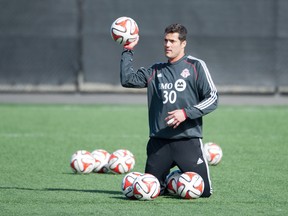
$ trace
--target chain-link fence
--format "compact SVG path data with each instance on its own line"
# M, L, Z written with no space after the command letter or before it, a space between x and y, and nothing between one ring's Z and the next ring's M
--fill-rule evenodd
M119 82L119 64L122 48L112 41L109 30L112 22L120 16L129 16L136 20L140 28L140 41L135 51L135 69L142 66L148 67L155 62L166 61L163 51L163 32L165 27L172 23L182 23L187 27L189 34L187 52L206 61L218 89L223 92L258 93L265 93L288 92L288 63L286 59L288 55L288 35L287 20L288 0L214 0L163 0L159 1L109 0L0 0L0 91L69 91L73 92L114 91L124 91Z

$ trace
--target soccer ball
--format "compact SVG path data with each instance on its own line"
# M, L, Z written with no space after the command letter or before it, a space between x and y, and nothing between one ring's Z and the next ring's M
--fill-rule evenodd
M213 165L217 165L221 161L223 154L222 150L220 146L212 142L207 142L209 143L204 144L204 153L206 158L208 162L208 164Z
M121 45L126 45L134 41L135 41L138 36L139 32L139 29L137 24L132 18L128 17L120 17L113 22L111 26L110 31L112 38L112 39Z
M131 199L135 198L134 195L133 190L133 186L134 180L139 176L143 174L139 172L131 172L127 174L126 174L123 179L122 182L121 188L123 193L127 198L131 198Z
M74 173L91 173L95 166L95 160L91 153L85 150L78 150L80 151L76 151L72 156L70 161L70 165Z
M134 168L135 162L135 158L133 154L128 150L122 149L120 149L112 153L109 159L108 166L109 170L113 172L113 173L120 174L126 173L130 171Z
M175 170L173 171L169 174L167 176L165 180L166 188L169 193L174 195L177 194L177 184L179 177L182 173L180 170Z
M105 150L101 149L97 149L90 153L92 154L92 155L95 159L95 166L93 172L100 173L105 173L106 171L107 170L103 167L106 165L107 165L110 157L110 153L109 153Z
M160 192L160 184L157 178L154 176L150 174L145 173L145 174L139 176L134 180L133 187L133 193L135 198L139 200L152 200L159 196Z
M177 184L177 194L181 197L187 199L194 199L199 198L202 194L204 190L204 182L201 176L198 174L194 172L186 172L182 174L179 177Z
M107 164L106 163L98 173L108 173L110 171L108 163Z

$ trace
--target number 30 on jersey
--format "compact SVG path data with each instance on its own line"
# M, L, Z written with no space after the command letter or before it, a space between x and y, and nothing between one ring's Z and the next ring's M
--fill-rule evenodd
M174 86L175 90L172 89L172 85L173 86L171 83L162 85L160 85L158 86L162 88L160 89L164 89L163 92L163 104L165 104L169 102L170 104L174 104L176 102L177 98L177 91L180 92L184 91L186 88L186 84L185 80L181 79L179 79L175 82ZM165 88L166 87L168 88Z
M174 104L176 102L177 98L177 94L175 90L167 91L169 90L164 90L163 93L164 101L163 99L163 104L165 104L169 102L170 104Z

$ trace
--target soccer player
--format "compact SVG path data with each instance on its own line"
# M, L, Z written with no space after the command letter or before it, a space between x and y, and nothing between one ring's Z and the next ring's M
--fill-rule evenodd
M202 117L216 109L218 101L218 93L205 62L190 55L185 54L187 30L182 24L173 24L166 27L164 37L164 52L169 61L162 63L156 63L148 68L133 69L133 61L134 49L138 42L139 36L136 41L124 46L121 58L120 77L122 86L129 88L147 88L148 105L149 113L149 120L150 138L147 145L147 157L145 173L149 173L158 178L161 186L161 194L165 193L165 179L172 167L177 166L183 172L192 171L197 173L204 179L205 187L202 197L208 197L212 194L212 190L208 165L203 153L202 132Z

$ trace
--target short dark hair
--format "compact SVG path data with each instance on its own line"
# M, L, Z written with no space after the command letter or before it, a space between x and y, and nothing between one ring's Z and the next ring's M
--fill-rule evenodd
M169 33L179 33L179 40L181 41L185 41L186 39L187 34L187 30L183 25L176 23L177 24L172 24L166 27L165 30L165 35Z

